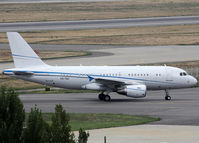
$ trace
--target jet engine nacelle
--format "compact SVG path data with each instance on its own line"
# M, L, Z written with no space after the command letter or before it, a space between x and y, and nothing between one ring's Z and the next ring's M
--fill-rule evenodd
M105 88L99 84L97 83L90 83L82 86L83 89L94 90L101 90L101 91L105 90Z
M124 89L118 90L117 93L128 96L128 97L141 98L146 96L146 85L127 85Z

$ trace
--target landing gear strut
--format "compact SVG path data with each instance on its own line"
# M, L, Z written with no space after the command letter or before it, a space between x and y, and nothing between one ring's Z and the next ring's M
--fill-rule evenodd
M110 101L111 99L112 98L108 95L103 94L105 93L100 93L98 96L99 100Z
M165 92L166 96L165 95L165 100L171 100L171 96L169 96L169 92L166 88Z

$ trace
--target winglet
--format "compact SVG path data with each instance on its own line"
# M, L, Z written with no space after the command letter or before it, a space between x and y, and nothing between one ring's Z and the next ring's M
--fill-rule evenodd
M14 62L16 68L32 67L35 66L46 66L46 65L33 50L21 36L19 33L15 32L7 32L7 36L8 36L9 43L11 50Z

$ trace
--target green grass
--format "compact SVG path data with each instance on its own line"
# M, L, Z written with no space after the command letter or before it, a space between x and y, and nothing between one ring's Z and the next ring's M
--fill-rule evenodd
M18 91L19 90L28 90L39 89L43 89L41 88L45 89L46 86L42 85L40 85L38 86L23 87L12 87L17 93Z
M72 128L73 131L79 130L79 128L82 128L86 130L91 129L108 128L112 127L129 126L134 125L145 124L150 122L159 121L160 119L161 118L156 118L145 116L140 116L121 114L113 114L95 113L69 113L70 117L70 124ZM51 123L51 117L53 113L43 113L43 117L50 125Z

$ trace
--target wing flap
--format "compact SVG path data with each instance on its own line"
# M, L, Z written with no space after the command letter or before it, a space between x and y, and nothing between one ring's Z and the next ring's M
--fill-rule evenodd
M115 85L125 85L125 82L115 80L105 79L101 78L97 78L96 80L95 78L95 81L102 84Z

